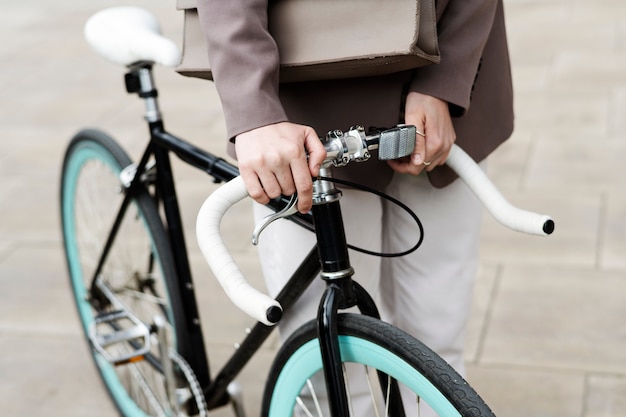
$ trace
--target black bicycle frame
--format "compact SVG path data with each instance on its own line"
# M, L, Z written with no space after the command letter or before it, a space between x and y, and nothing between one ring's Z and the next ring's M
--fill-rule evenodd
M152 151L157 159L157 186L159 190L159 197L163 202L163 207L172 245L176 247L173 253L178 275L178 283L186 308L187 317L197 317L197 309L188 260L180 214L168 156L169 151L176 154L180 159L210 175L217 182L228 181L239 174L238 169L230 163L164 131L162 122L150 124ZM227 362L212 380L208 375L199 381L204 388L205 397L209 410L228 403L227 387L268 337L274 328L257 323ZM276 298L285 311L289 309L317 276L320 270L320 263L317 249L313 248ZM204 342L193 346L193 352L179 352L189 354L190 363L199 365L208 370L208 363L202 365L202 360L193 356L204 356ZM313 230L311 215L294 215L292 220L308 229ZM270 201L269 207L277 211L283 207L286 199ZM200 326L193 332L198 338L202 338Z
M257 323L215 377L211 378L201 329L181 217L171 167L170 152L188 164L210 175L216 183L228 181L239 175L238 169L226 161L166 132L160 118L149 122L150 142L137 167L135 176L128 187L93 278L92 289L110 250L122 220L133 196L145 186L142 177L151 158L155 160L156 170L154 199L163 209L165 226L168 233L177 276L165 278L175 280L182 298L191 344L179 353L188 361L204 391L208 408L212 409L228 403L227 387L265 341L274 328ZM351 280L352 272L349 261L339 201L314 206L311 214L295 214L289 219L317 234L318 245L311 250L276 298L283 308L287 312L320 272L328 285L320 305L318 316L318 331L322 352L323 364L333 417L347 416L348 411L344 380L342 372L337 331L337 310L357 306L363 314L379 318L378 310L368 293L359 285ZM271 201L268 206L276 211L283 208L287 200L283 198ZM140 93L140 97L156 98L156 90L144 91L128 91ZM394 395L399 391L395 386Z
M197 310L190 271L174 184L167 152L172 152L184 161L212 176L216 182L228 181L238 175L238 169L226 161L188 143L164 131L161 123L151 125L153 151L157 160L157 183L165 214L171 241L176 248L173 253L178 273L178 281L183 299L187 307L187 317L197 317ZM320 272L324 275L340 273L345 270L351 271L339 202L313 206L312 216L299 214L292 216L292 220L310 230L316 230L318 245L312 249L288 281L276 298L287 313ZM351 279L352 273L328 279L328 288L321 302L318 317L318 328L332 416L347 416L348 408L340 358L336 323L338 310L357 306L362 313L379 318L379 314L374 302L366 291ZM274 328L257 323L215 377L201 380L208 408L212 409L228 403L227 389L229 385L270 335ZM204 352L204 342L200 342L188 353L190 362L208 369L208 364L204 365L194 352ZM269 205L274 210L279 210L286 204L286 199L272 201ZM196 337L202 339L201 330L197 325Z
M115 219L92 279L92 292L96 291L95 282L101 271L116 237L122 221L133 197L145 187L142 177L149 161L153 156L156 164L155 191L154 196L156 203L162 206L177 277L166 277L175 281L179 291L187 320L184 324L190 337L190 346L179 346L180 353L192 367L200 384L204 387L208 407L213 408L223 405L229 400L226 391L228 385L268 337L273 328L259 323L255 326L232 357L215 378L211 379L205 349L185 240L182 221L171 166L169 152L173 153L188 164L210 175L215 182L226 182L240 174L237 168L223 159L209 153L165 131L163 127L163 122L150 122L150 142L137 166L135 176L128 187ZM277 298L286 311L297 300L317 275L320 269L319 258L314 247ZM293 215L293 221L310 230L313 229L311 215ZM268 205L275 210L280 210L287 200L274 200Z

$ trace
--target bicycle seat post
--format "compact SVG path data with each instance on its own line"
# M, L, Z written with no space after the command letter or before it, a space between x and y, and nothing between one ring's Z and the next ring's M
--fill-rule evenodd
M125 84L128 93L135 93L144 100L145 106L145 120L150 123L160 123L162 119L158 103L158 93L154 81L152 70L152 65L149 63L138 63L130 67L130 71L125 74Z

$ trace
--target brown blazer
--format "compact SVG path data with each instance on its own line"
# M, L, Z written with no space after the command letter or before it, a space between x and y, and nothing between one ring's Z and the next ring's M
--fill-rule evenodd
M320 136L332 129L346 129L353 125L390 127L403 122L403 103L407 89L424 93L446 100L449 104L457 137L457 143L477 161L481 161L511 134L513 127L512 86L502 0L437 0L437 17L441 63L407 72L380 77L284 84L278 82L278 51L267 29L267 0L198 0L198 13L208 45L208 51L214 78L224 111L229 138L257 127L286 120L312 126ZM392 172L386 163L377 161L364 164L353 164L341 170L341 174L376 187L382 186L391 178ZM456 177L446 166L437 168L428 174L432 184L440 188L448 184Z

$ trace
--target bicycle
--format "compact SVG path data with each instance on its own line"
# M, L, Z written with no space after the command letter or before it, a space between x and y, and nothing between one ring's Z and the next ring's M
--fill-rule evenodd
M474 390L436 354L409 335L380 320L376 306L366 291L353 280L339 205L341 194L335 187L329 168L367 159L375 148L386 159L411 154L416 129L409 125L368 132L358 126L346 132L335 131L322 139L329 155L315 186L313 210L305 215L295 212L296 197L276 199L269 204L277 212L254 230L255 239L273 219L285 217L315 232L318 242L274 300L249 286L226 251L218 231L222 215L233 204L247 195L236 166L165 131L152 72L154 64L173 65L178 61L174 44L160 35L156 21L148 12L134 8L112 8L92 16L85 31L92 46L105 57L126 67L125 82L128 93L136 94L145 102L149 139L142 157L135 165L117 142L101 130L81 130L73 137L65 153L61 177L61 215L66 258L77 309L94 361L115 405L123 416L174 415L207 415L208 411L231 403L238 417L244 417L234 378L271 333L274 325L316 277L323 276L328 288L321 300L319 317L301 327L283 344L272 366L265 389L262 416L291 416L295 410L323 415L315 386L309 381L320 371L326 383L329 411L333 417L352 415L346 372L353 372L349 362L366 365L363 377L379 381L368 383L379 403L373 407L387 415L404 415L399 386L405 386L443 416L473 415L492 416L491 411ZM226 183L208 197L198 217L198 239L202 251L232 301L258 321L225 365L212 377L201 331L170 158L171 154L209 175L212 181ZM455 148L448 163L465 179L497 218L514 229L539 234L551 234L555 226L551 218L511 207L479 169L460 149ZM362 314L338 312L356 305Z

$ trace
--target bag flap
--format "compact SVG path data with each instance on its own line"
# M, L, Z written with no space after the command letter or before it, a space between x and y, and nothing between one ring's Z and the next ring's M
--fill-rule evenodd
M281 82L301 81L378 75L415 68L440 61L437 38L434 0L393 0L396 7L389 7L389 2L380 0L270 0L269 5L269 28L281 51ZM212 79L206 46L196 8L196 0L177 0L177 7L185 12L183 59L177 70L180 74Z
M269 29L276 41L281 52L281 64L292 65L303 62L320 62L340 60L347 57L387 56L390 52L403 53L410 53L415 49L416 29L420 26L417 20L419 13L419 6L417 0L394 0L394 7L390 7L388 1L370 0L274 0L269 3ZM301 21L306 16L307 22Z
M177 0L176 3L176 8L179 10L193 9L197 8L197 4L196 0Z

